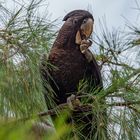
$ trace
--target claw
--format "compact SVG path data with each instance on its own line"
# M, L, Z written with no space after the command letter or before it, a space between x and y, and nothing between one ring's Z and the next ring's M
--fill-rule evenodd
M89 62L91 62L93 58L93 55L89 48L92 44L92 41L90 40L82 40L81 42L80 49L81 53L83 53L88 61Z
M67 98L67 103L70 109L73 110L74 110L75 107L80 105L81 104L79 99L76 99L76 95L74 95L72 94L71 96Z
M85 39L81 41L80 49L83 54L85 50L86 51L87 48L88 50L88 47L92 45L92 41L90 40L85 40Z

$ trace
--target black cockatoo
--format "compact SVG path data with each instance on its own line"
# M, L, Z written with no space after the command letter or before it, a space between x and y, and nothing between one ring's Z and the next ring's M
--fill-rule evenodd
M47 65L43 62L41 72L43 80L49 82L51 86L54 91L54 94L52 91L54 102L58 105L67 102L67 98L71 95L66 93L76 93L78 89L78 85L81 80L84 79L88 81L93 88L98 89L102 89L102 80L100 70L98 65L93 55L92 58L88 59L88 54L84 53L87 48L85 50L80 47L82 46L86 46L86 44L88 44L88 40L93 30L94 19L91 13L87 11L83 10L74 10L66 15L63 19L64 23L60 30L54 43L50 51L47 62L48 62L57 68L52 69L48 69ZM83 136L87 137L91 130L90 126L89 124L83 132ZM46 103L49 104L50 100L49 99L50 94L48 94L46 89L45 94ZM88 119L84 119L82 120L86 122L84 123L89 123L88 121L93 118L89 115ZM82 45L82 41L86 43ZM50 110L50 105L49 108Z

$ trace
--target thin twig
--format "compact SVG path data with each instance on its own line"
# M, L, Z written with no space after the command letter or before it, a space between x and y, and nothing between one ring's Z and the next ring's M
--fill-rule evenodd
M140 101L133 101L131 102L120 102L109 104L107 105L110 106L128 106L133 105L140 104Z

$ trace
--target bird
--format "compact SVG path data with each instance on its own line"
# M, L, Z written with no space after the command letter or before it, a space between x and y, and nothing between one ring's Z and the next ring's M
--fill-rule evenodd
M100 91L103 87L102 79L100 69L94 55L92 55L92 60L90 56L90 60L89 58L89 51L88 47L91 45L91 41L89 41L89 37L90 38L93 31L94 20L93 16L89 11L83 10L79 9L81 10L74 10L68 13L63 19L64 23L59 31L57 36L49 53L49 55L47 59L47 64L43 61L42 64L41 74L43 81L45 81L49 82L54 92L48 93L47 87L45 86L45 90L44 94L46 102L47 105L50 101L50 95L53 99L53 103L54 101L55 105L59 105L63 103L66 103L68 98L71 95L66 93L76 93L78 90L78 86L80 81L83 80L87 80L94 89L100 89ZM83 131L83 135L87 136L89 132L87 128L85 129L87 132ZM48 68L48 63L55 67L53 68ZM53 108L48 105L49 109ZM81 48L85 46L85 49ZM85 120L88 121L90 120Z

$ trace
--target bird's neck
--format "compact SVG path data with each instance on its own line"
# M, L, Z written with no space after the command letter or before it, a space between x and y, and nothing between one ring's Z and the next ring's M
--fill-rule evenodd
M79 29L74 27L69 24L64 24L60 30L56 39L53 45L53 47L57 47L56 46L60 48L64 48L75 47L76 45L75 40L76 34L78 30Z

